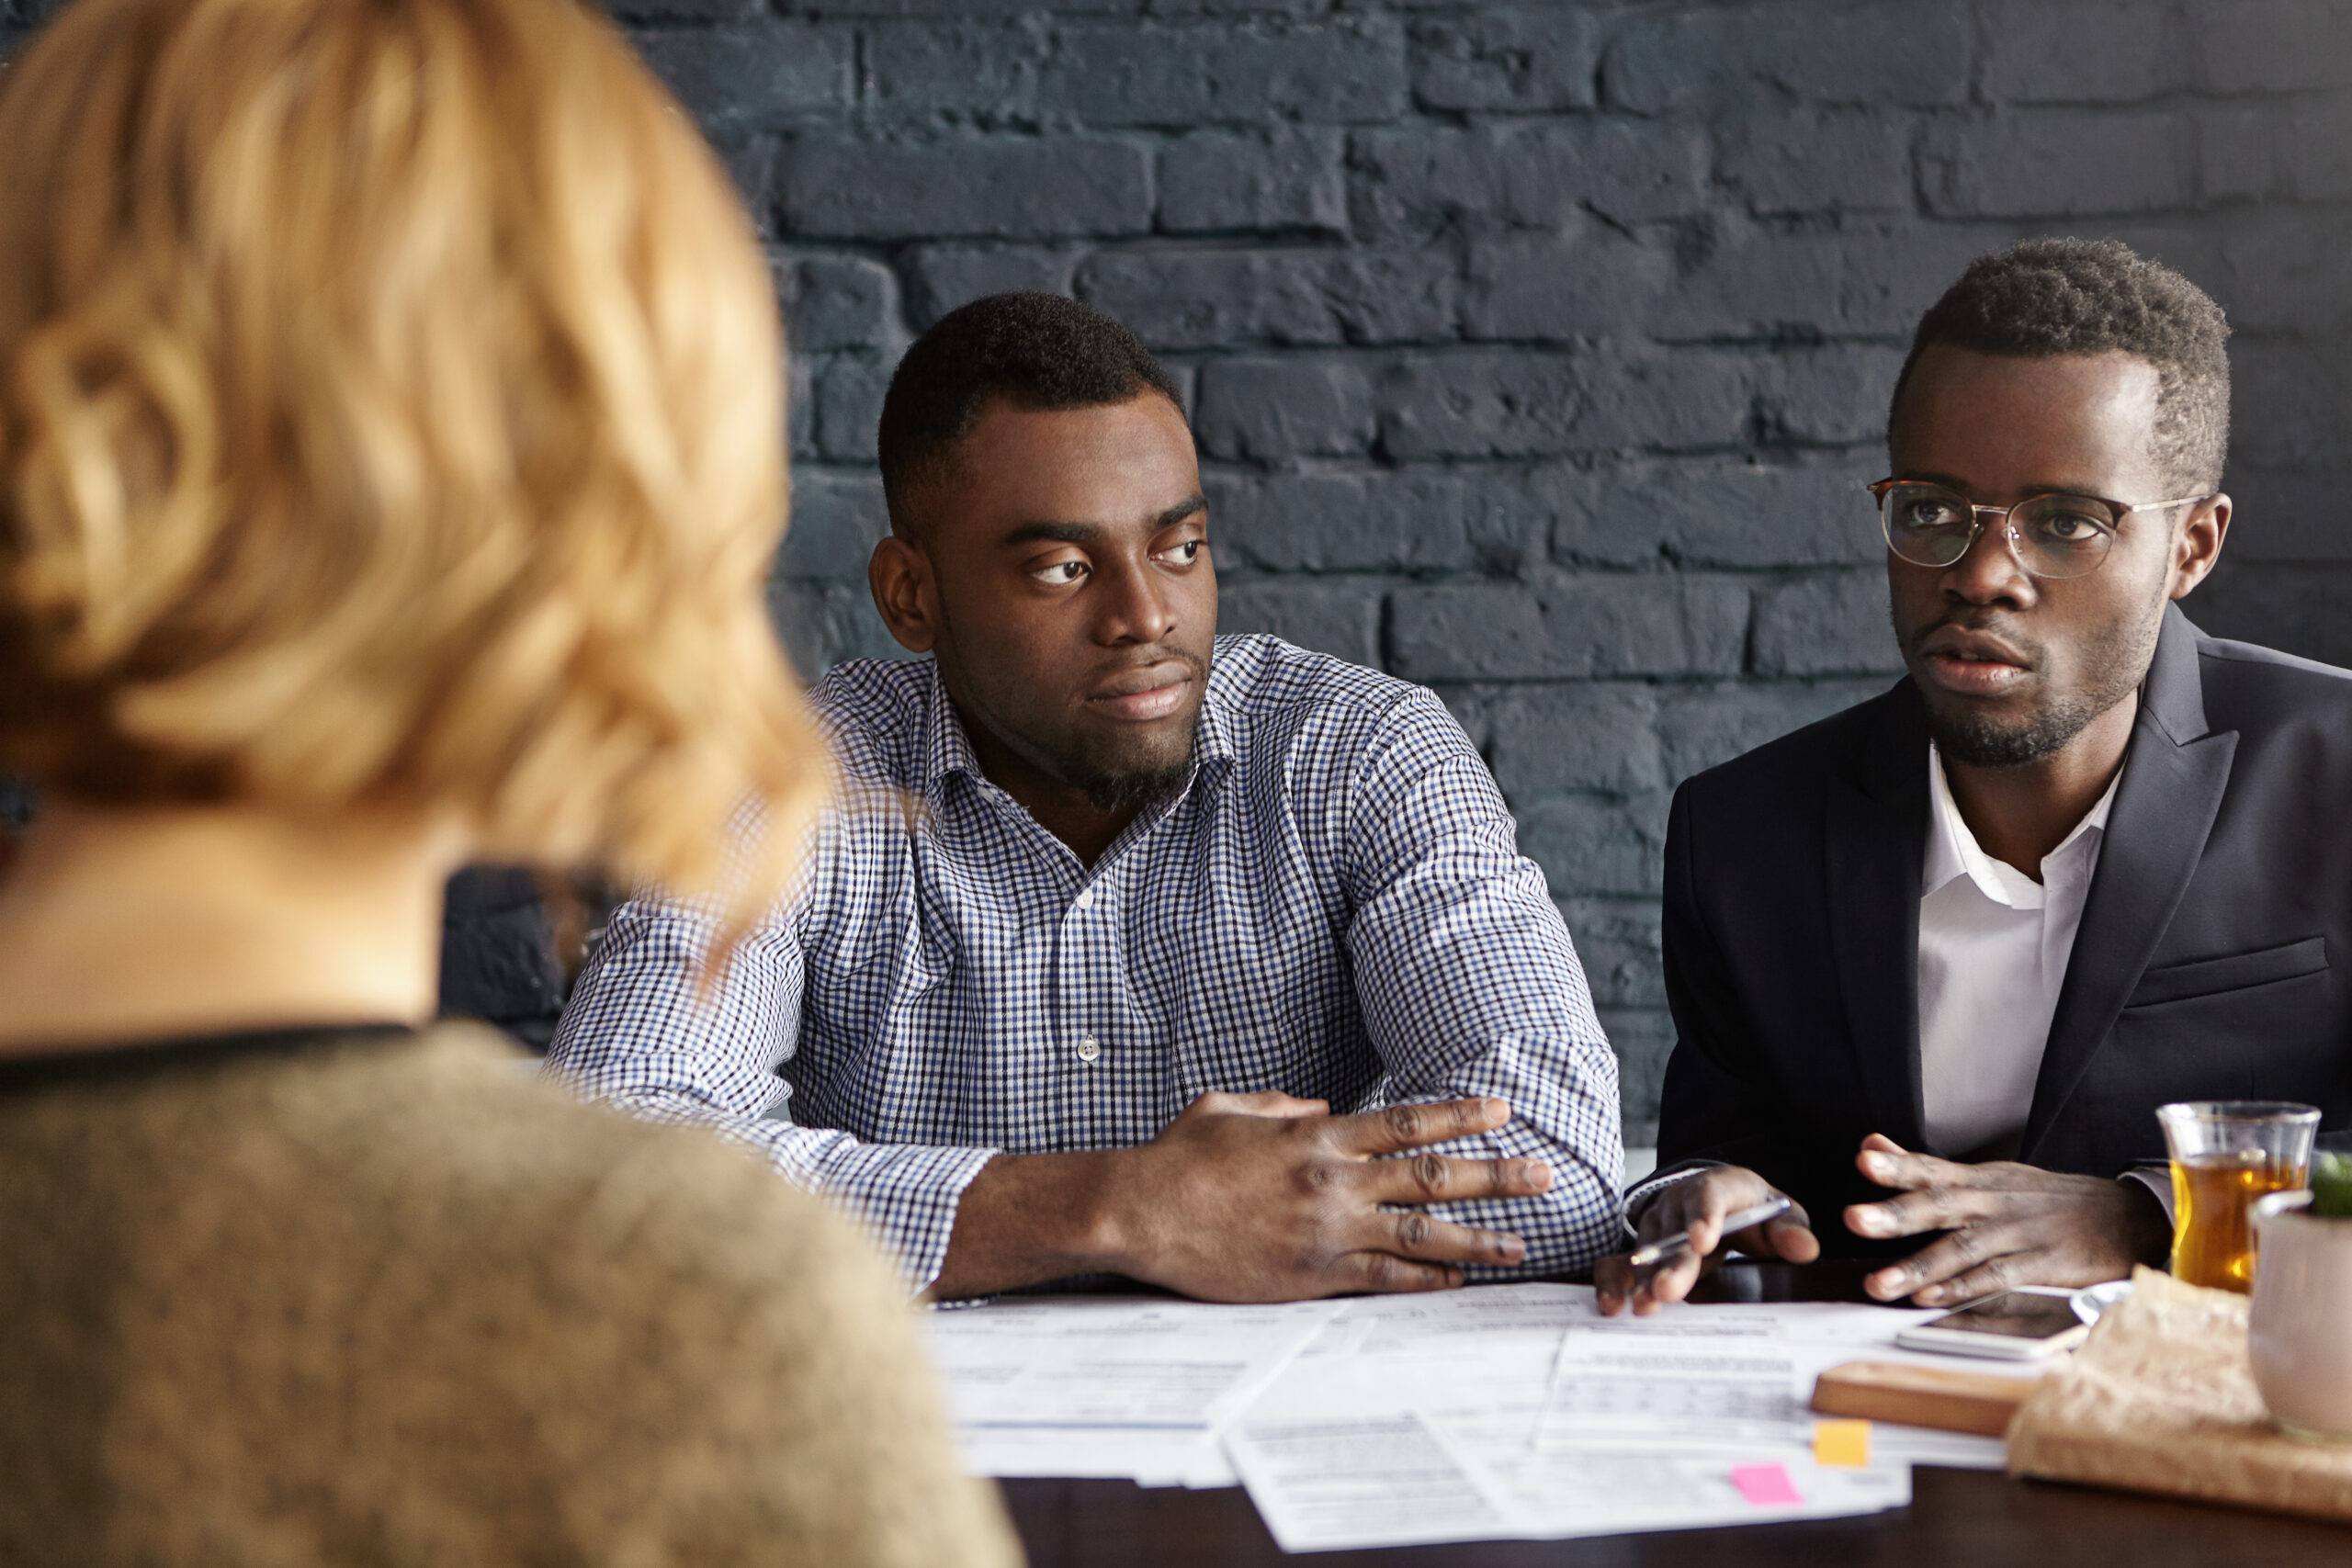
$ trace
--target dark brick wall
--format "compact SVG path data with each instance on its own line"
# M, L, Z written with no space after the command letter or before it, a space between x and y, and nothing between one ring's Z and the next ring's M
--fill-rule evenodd
M878 400L899 351L945 308L1005 287L1067 289L1119 315L1162 352L1187 389L1209 476L1227 629L1263 629L1436 686L1486 750L1571 922L1623 1057L1631 1131L1645 1134L1670 1030L1662 1009L1655 902L1666 802L1677 780L1881 687L1893 665L1872 521L1854 485L1880 475L1883 405L1909 324L1972 254L2027 233L2115 234L2177 265L2216 294L2237 322L2238 434L2229 482L2242 507L2224 568L2191 606L2211 628L2352 663L2352 538L2343 521L2352 394L2352 4L2320 0L1724 0L1713 4L1452 4L1417 0L616 0L633 36L718 143L770 236L792 324L797 525L776 565L775 606L804 668L892 649L866 603L862 564L885 519L870 460ZM49 3L0 0L2 35Z
M1484 748L1576 932L1625 1067L1629 1130L1645 1134L1666 1046L1655 901L1667 801L1679 779L1880 688L1894 664L1871 514L1853 487L1882 473L1883 406L1911 322L1972 254L2031 232L2115 234L2175 264L2216 294L2238 323L2239 432L2229 483L2243 504L2227 566L2193 605L2210 627L2352 663L2352 543L2337 497L2352 420L2352 6L2312 0L1744 1L1702 5L867 0L771 9L723 0L629 0L631 30L720 142L772 236L795 333L796 526L777 566L776 608L805 668L892 649L866 603L861 565L885 521L870 454L886 374L910 336L963 299L1012 286L1068 290L1119 316L1161 352L1187 386L1208 473L1227 629L1263 629L1436 686Z

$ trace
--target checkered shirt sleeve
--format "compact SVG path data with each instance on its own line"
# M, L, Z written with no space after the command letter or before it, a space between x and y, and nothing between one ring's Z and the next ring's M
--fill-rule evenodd
M1419 692L1398 705L1364 754L1349 797L1349 864L1356 911L1346 942L1369 1035L1387 1067L1382 1089L1360 1108L1489 1095L1509 1101L1514 1114L1502 1129L1443 1147L1466 1157L1539 1158L1552 1166L1555 1184L1542 1201L1468 1201L1435 1210L1453 1222L1518 1234L1528 1243L1525 1262L1517 1268L1472 1267L1474 1279L1581 1272L1618 1244L1623 1151L1616 1061L1596 1016L1573 942L1538 867L1516 852L1515 825L1485 764L1436 697Z
M1444 706L1429 692L1263 637L1220 638L1191 779L1088 866L982 775L930 665L852 664L833 671L816 694L838 739L849 790L819 833L806 886L745 942L718 982L697 989L713 922L691 908L645 898L618 912L581 978L550 1052L550 1066L593 1094L649 1116L703 1123L761 1149L785 1176L852 1209L920 1289L938 1276L962 1192L992 1154L1125 1147L1149 1141L1199 1093L1276 1089L1352 1111L1467 1096L1500 1096L1514 1108L1509 1124L1445 1152L1546 1160L1556 1178L1542 1199L1442 1205L1443 1217L1517 1233L1529 1248L1521 1267L1473 1270L1483 1279L1579 1273L1618 1241L1621 1157L1615 1066L1568 934L1483 761Z
M550 1049L548 1067L594 1097L653 1121L700 1125L761 1151L785 1179L842 1204L919 1291L942 1269L959 1197L996 1148L865 1142L843 1131L796 1125L788 1115L789 1087L777 1072L796 1043L805 970L790 909L761 927L738 948L718 983L706 991L698 979L718 924L707 912L688 905L639 897L617 910L582 972Z

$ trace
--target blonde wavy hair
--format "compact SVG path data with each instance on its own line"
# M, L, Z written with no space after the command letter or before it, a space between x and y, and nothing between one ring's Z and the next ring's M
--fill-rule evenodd
M589 864L691 893L725 885L735 930L780 888L829 765L763 609L762 583L784 519L782 347L767 265L723 174L680 112L607 24L569 0L77 0L8 67L0 95L0 765L64 796L105 805L247 800L324 812L384 802L452 804L468 814L486 853L547 864ZM747 857L724 827L750 817L767 825Z

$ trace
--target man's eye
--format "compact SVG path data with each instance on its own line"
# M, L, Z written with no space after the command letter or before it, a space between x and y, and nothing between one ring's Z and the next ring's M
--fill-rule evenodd
M1898 524L1907 528L1925 529L1945 528L1963 524L1963 519L1959 509L1949 502L1930 499L1909 502L1900 509L1897 515Z
M1200 540L1189 540L1159 553L1159 558L1164 560L1171 560L1178 565L1190 565L1195 561L1204 542Z
M2045 515L2039 523L2041 532L2054 542L2072 544L2083 543L2095 538L2105 531L2098 521L2082 513L2060 512Z
M1079 581L1085 575L1087 569L1085 561L1073 559L1057 562L1030 573L1042 581L1055 585L1068 585Z

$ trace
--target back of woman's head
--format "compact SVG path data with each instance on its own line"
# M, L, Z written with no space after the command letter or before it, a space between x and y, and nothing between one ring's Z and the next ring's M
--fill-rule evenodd
M715 161L607 26L568 0L77 0L8 68L0 104L0 764L59 795L104 806L246 801L320 813L385 805L459 809L487 852L707 888L720 874L721 823L747 802L767 807L770 848L742 899L765 896L825 766L759 602L782 513L780 345L765 264Z

